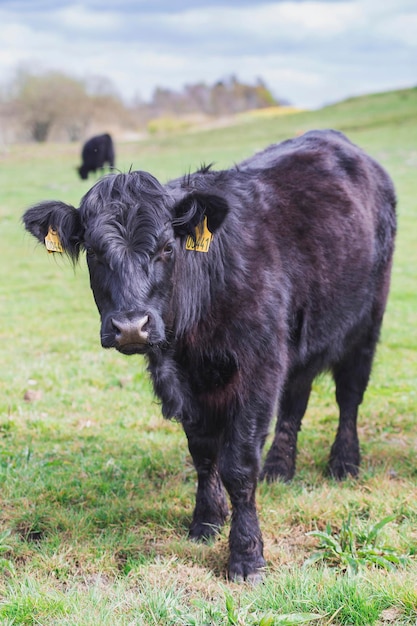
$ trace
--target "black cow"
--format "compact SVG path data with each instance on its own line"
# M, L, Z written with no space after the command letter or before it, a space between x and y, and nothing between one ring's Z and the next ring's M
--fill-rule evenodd
M312 131L298 138L274 145L229 170L214 171L210 167L163 185L148 173L138 171L104 177L83 198L79 209L57 201L45 201L29 209L24 216L25 227L42 242L51 227L57 232L63 249L75 261L85 248L92 289L101 317L101 341L104 348L115 348L124 354L145 354L156 395L161 399L163 416L181 420L198 476L196 503L189 533L192 539L206 539L218 532L228 514L225 486L232 504L229 571L231 579L257 581L265 565L262 538L256 513L255 494L263 448L272 414L278 409L276 435L262 471L265 479L289 479L294 475L297 437L314 378L324 370L332 371L340 413L339 427L330 455L330 472L337 478L357 474L360 459L356 424L358 409L367 385L388 294L396 225L394 188L387 174L377 163L337 131Z
M111 137L108 133L95 136L86 141L83 146L81 155L82 159L82 165L77 169L82 180L87 179L90 172L94 173L99 169L103 170L105 163L108 163L110 168L114 168L115 158L115 154L113 142Z

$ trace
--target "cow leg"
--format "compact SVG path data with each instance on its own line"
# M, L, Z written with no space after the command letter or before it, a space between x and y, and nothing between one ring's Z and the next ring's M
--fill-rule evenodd
M196 502L192 520L189 530L189 537L194 540L201 540L206 541L219 532L228 514L228 508L224 489L217 468L217 461L219 446L219 440L218 436L201 433L197 433L193 428L184 426L188 441L189 448L197 472L198 482L196 496Z
M219 467L222 480L229 494L232 507L232 514L229 541L230 555L228 569L229 578L236 582L248 581L255 584L260 581L266 564L263 555L263 542L256 510L255 494L260 463L261 450L264 439L264 435L239 431L242 423L233 425L234 432L225 437L219 459ZM250 419L246 415L246 423ZM256 416L252 419L256 424Z
M370 376L374 354L379 332L379 328L371 329L365 338L339 363L333 367L333 375L336 387L336 398L340 412L338 429L335 440L332 446L329 463L329 473L339 481L348 475L357 476L359 470L360 458L359 441L357 431L357 424L358 408L362 401Z
M310 375L307 379L305 375L292 376L286 385L280 403L274 440L268 452L260 478L269 482L280 479L286 482L291 480L294 476L296 463L297 438L303 416L306 410L311 390L312 381Z

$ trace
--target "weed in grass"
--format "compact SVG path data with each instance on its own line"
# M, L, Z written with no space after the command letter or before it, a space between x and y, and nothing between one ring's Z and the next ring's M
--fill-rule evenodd
M387 516L380 521L364 529L354 529L352 522L352 517L350 513L347 519L342 522L340 532L336 533L332 532L331 526L328 522L325 531L312 531L306 534L321 539L317 550L306 560L305 565L310 565L319 561L325 562L334 567L351 575L356 574L362 569L370 566L374 566L389 570L395 569L396 566L404 566L409 560L409 556L398 554L396 550L379 542L380 531L389 523L396 519L395 515Z

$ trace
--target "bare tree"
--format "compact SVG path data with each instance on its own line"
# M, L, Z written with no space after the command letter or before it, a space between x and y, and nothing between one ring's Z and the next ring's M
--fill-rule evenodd
M82 81L77 80L59 72L49 72L42 74L34 74L24 70L18 73L14 88L16 110L22 124L26 128L30 138L38 142L43 142L47 140L53 127L58 126L64 128L70 140L78 140L87 124L92 113L92 104Z
M64 135L71 141L77 141L83 138L90 125L106 125L110 123L129 124L129 112L117 95L110 80L96 76L85 81L79 80L59 72L52 71L41 74L35 74L26 70L19 70L13 88L15 112L28 137L34 141L41 142L47 141L52 131L56 134Z

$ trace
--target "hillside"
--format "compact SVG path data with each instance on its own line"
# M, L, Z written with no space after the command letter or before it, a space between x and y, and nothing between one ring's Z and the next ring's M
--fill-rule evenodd
M380 93L348 99L321 109L312 111L299 111L292 109L286 115L287 107L274 107L270 109L255 110L248 114L238 115L233 118L229 128L221 128L217 132L221 134L224 141L229 138L234 139L237 134L243 133L247 136L257 135L261 139L280 140L305 131L312 127L317 128L331 127L346 132L362 130L385 126L402 126L417 123L417 87L409 89Z

